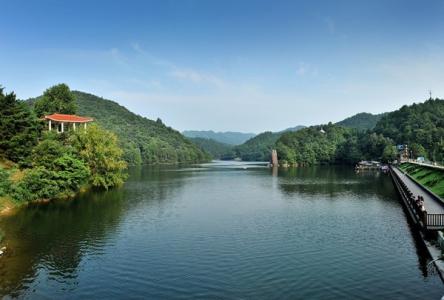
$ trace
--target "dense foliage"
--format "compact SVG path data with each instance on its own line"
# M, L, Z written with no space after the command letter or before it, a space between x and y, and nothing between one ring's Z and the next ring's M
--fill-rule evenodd
M226 144L218 142L212 139L202 138L189 138L190 140L204 151L210 154L212 159L218 159L227 160L234 159L235 157L233 150L233 146L231 145Z
M4 196L9 191L10 185L9 174L7 171L0 167L0 197Z
M409 106L404 106L400 109L391 113L379 115L359 114L343 121L335 125L331 124L306 128L294 133L284 133L273 146L277 148L279 159L284 163L295 165L305 165L325 163L355 163L361 160L374 160L391 161L396 159L399 153L395 145L400 144L409 144L409 154L413 157L423 156L435 161L442 161L444 157L444 100L435 99ZM373 130L363 130L373 127L374 121L379 118Z
M124 172L127 166L126 162L123 159L123 151L118 146L118 141L117 137L114 133L104 130L97 126L93 125L86 130L80 130L71 136L71 142L82 160L87 164L91 172L90 183L95 187L105 188L105 189L122 184L126 178L126 174Z
M37 116L41 117L45 115L49 115L54 113L69 114L75 114L77 109L75 101L75 97L66 84L58 84L46 90L42 96L38 98L34 105L34 110Z
M245 161L266 161L270 160L271 154L271 150L275 148L276 141L278 140L281 135L287 132L295 132L304 128L306 126L299 125L277 132L273 132L267 131L259 134L251 138L243 144L238 146L234 147L234 153L235 157L239 158Z
M38 136L40 131L38 121L30 109L24 102L17 100L14 93L5 94L3 88L0 88L0 158L7 159L24 165L30 162L28 159L31 153L33 147L37 142Z
M346 136L350 132L346 128L330 124L322 128L326 132L321 132L321 127L311 127L300 130L296 132L292 132L284 133L279 139L276 146L280 160L282 160L291 164L304 165L308 165L318 163L333 163L336 158L336 152L340 145L346 141Z
M252 133L232 132L215 132L210 130L208 131L198 131L188 130L181 133L188 138L200 138L211 139L221 143L232 145L239 145L245 142L256 135Z
M315 126L303 129L297 132L283 134L276 143L279 159L284 163L288 163L292 165L305 165L333 163L355 163L363 159L374 159L386 161L394 159L396 155L395 145L392 140L371 132L361 132L357 130L336 125L330 123L322 126Z
M68 195L77 192L81 185L86 183L90 174L89 168L78 156L70 145L65 145L64 140L65 136L47 133L33 150L32 157L32 168L24 170L23 177L17 184L13 185L11 191L12 197L18 201L30 201L40 199L51 199L60 196Z
M285 132L294 132L300 130L304 128L306 128L306 126L302 125L298 125L296 126L287 128L283 130L278 132L278 133L282 133L281 134Z
M20 203L34 200L49 199L71 195L77 192L82 186L87 184L95 187L107 189L120 184L125 180L126 163L123 159L123 152L119 147L119 142L114 134L97 126L89 126L87 130L82 129L61 134L42 131L42 123L30 109L29 105L16 99L13 93L4 95L2 88L0 94L0 138L0 158L18 163L8 172L0 168L0 196L6 197ZM66 85L58 85L47 90L44 96L34 100L35 107L44 108L42 114L57 112L72 113L75 109L74 97ZM61 102L50 108L57 101Z
M245 161L270 161L271 151L273 149L276 142L281 135L281 133L265 132L250 139L243 144L235 147L234 149L236 157L238 157Z
M406 144L411 145L413 150L424 155L430 159L436 161L444 161L444 100L436 99L431 99L426 102L403 107L382 117L375 128L376 132L392 139L398 144Z
M359 113L355 115L347 118L335 124L345 127L352 128L362 131L374 129L374 128L378 122L384 115L385 114L379 114L375 115L368 113Z
M160 119L154 121L135 114L116 103L90 94L74 91L79 114L95 118L95 122L108 130L113 132L118 136L125 160L131 165L144 164L185 163L208 161L211 157L175 130L170 127L165 126Z

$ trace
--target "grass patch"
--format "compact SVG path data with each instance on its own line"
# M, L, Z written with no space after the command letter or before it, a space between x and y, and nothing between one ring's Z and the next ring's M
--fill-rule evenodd
M421 184L428 188L434 193L440 197L444 198L444 170L435 169L430 167L417 165L408 163L402 163L399 167L411 176Z

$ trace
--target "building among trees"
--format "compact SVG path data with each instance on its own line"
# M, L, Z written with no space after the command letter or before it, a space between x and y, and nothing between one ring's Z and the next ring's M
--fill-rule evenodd
M48 122L48 129L50 132L54 128L58 133L62 133L71 129L75 132L77 127L83 125L84 129L88 128L87 127L87 123L94 121L92 118L79 116L75 115L61 114L54 113L56 114L46 115L42 118Z

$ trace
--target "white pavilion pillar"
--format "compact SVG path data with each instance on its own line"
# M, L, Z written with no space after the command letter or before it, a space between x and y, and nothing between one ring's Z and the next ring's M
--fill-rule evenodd
M76 123L73 123L73 130L76 131Z
M87 123L85 121L84 126L84 130L88 129L87 128Z
M63 134L64 130L64 122L62 122L61 125L61 131Z
M52 129L52 123L50 119L49 121L49 131L53 130Z

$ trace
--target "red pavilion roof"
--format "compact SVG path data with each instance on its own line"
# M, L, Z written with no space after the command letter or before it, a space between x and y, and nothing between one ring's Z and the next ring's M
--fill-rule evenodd
M93 119L88 117L83 117L75 115L61 114L57 114L58 113L55 114L44 116L44 119L58 122L77 123L85 123L93 121Z

